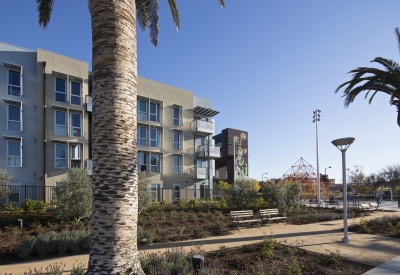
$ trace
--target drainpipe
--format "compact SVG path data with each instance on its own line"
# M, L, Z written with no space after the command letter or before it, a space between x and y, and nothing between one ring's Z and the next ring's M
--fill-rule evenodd
M45 201L46 195L46 126L45 128L46 122L46 61L43 61L43 188L44 186L43 193L43 197Z

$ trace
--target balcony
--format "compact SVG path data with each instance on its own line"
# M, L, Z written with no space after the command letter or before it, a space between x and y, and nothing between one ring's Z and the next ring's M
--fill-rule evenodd
M197 147L196 156L196 158L203 158L208 159L209 156L210 158L211 159L216 159L221 157L220 148L220 146L212 145L208 146L206 143L205 145L201 145Z
M216 169L215 174L215 179L218 180L227 180L227 167L221 167L223 168Z
M192 174L194 179L208 179L208 167L196 167L191 169L191 174ZM211 169L211 175L213 175L213 169L211 166L210 171Z
M214 127L213 122L206 121L197 119L191 123L191 128L195 136L207 136L214 133L213 132Z

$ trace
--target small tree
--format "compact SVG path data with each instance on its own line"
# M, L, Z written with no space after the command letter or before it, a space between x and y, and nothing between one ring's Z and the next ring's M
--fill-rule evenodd
M231 185L227 191L227 192L229 196L228 202L233 205L237 208L242 207L249 207L255 203L260 197L256 189L257 188L252 180L251 180L244 178L242 178L236 181L235 181L233 185Z
M297 182L282 181L275 183L269 181L263 189L263 197L264 201L271 205L271 207L275 207L281 210L285 211L291 207L295 206L300 197L302 190L302 185Z
M91 177L87 175L87 170L85 169L74 168L69 170L67 176L62 179L60 186L55 187L55 207L50 210L56 219L63 220L72 220L77 222L84 218L87 218L91 217L92 211L92 202L93 198L92 187L92 181Z
M151 190L150 185L151 181L148 177L146 173L140 173L138 177L138 214L140 215L141 212L147 210L155 200L155 196L156 194Z
M219 190L228 190L229 188L229 183L225 181L220 180L219 182L218 180L218 183L214 185L214 189Z
M8 185L9 185L9 182L12 177L11 175L6 172L6 170L0 169L0 203L1 209L3 206L3 202L5 202L7 197L11 192L11 190Z

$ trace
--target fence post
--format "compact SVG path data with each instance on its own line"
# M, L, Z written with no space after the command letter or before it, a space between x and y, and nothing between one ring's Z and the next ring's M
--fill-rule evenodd
M27 185L25 185L24 192L25 192L24 196L25 198L24 203L26 201L27 197Z

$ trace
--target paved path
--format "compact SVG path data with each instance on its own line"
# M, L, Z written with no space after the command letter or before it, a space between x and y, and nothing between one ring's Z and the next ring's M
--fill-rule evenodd
M342 243L341 240L343 236L343 220L338 220L314 224L300 225L295 225L273 224L271 227L265 226L239 230L234 230L232 235L189 241L185 241L165 244L158 244L140 247L140 253L144 253L162 251L175 247L179 247L183 248L187 251L194 250L200 246L202 250L209 251L218 250L220 246L232 247L259 242L263 239L264 234L273 234L277 241L300 245L300 247L308 250L325 254L338 249L344 258L378 267L365 274L372 275L400 274L400 239L396 238L388 238L371 235L349 233L350 243ZM30 269L45 267L54 262L62 262L65 267L65 271L71 269L72 265L78 263L88 263L88 254L54 258L40 261L28 262L17 264L0 266L0 274L10 273L17 274L22 274ZM371 214L368 218L397 214L388 212L380 212ZM349 220L349 226L353 223L358 223L359 218Z

